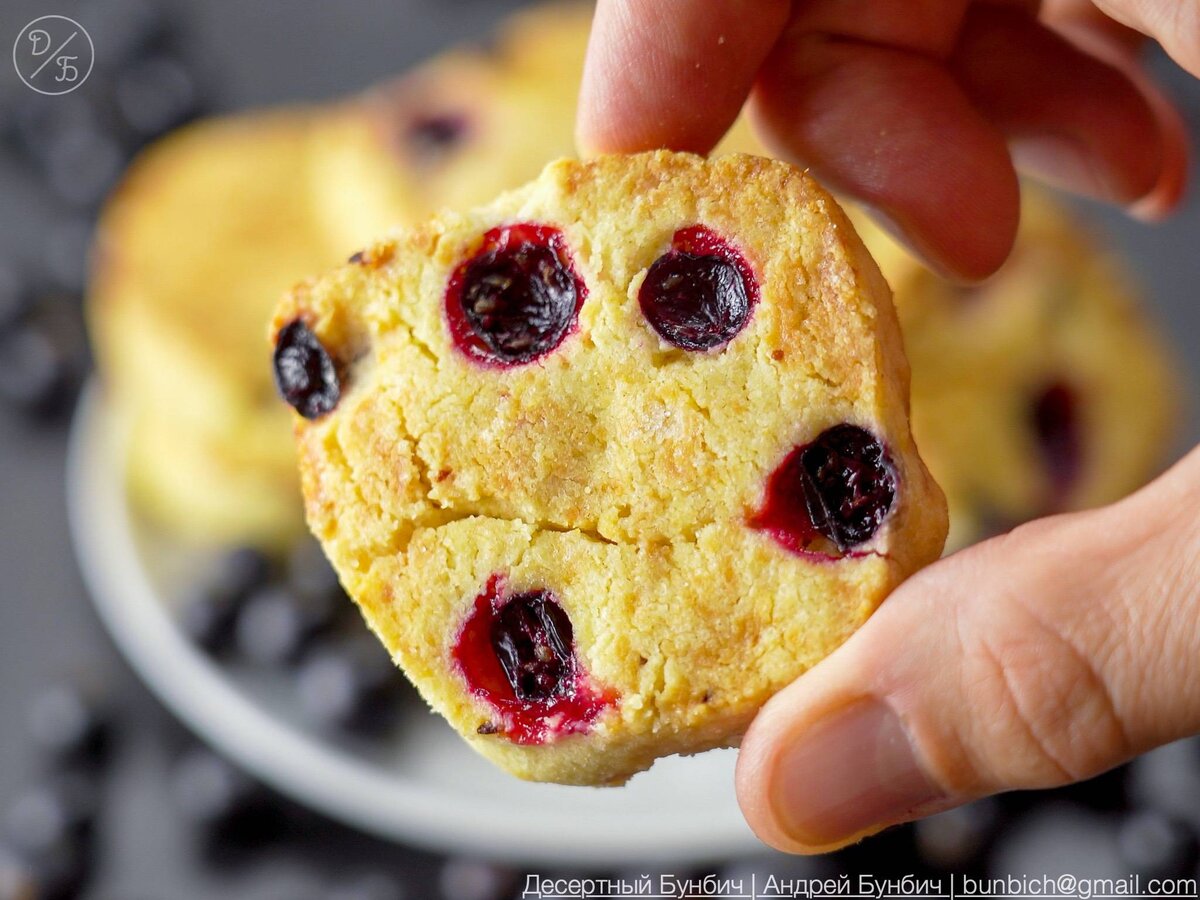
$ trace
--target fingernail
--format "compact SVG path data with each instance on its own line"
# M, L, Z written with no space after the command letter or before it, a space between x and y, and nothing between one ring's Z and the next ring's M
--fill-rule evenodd
M875 827L892 824L938 807L945 797L918 764L909 738L895 713L884 702L866 698L838 711L801 734L779 760L775 774L774 811L781 827L798 842L813 848L843 843Z
M1102 200L1122 202L1134 199L1130 197L1122 197L1081 145L1069 138L1056 135L1027 135L1013 139L1009 145L1014 162L1019 169L1057 187Z

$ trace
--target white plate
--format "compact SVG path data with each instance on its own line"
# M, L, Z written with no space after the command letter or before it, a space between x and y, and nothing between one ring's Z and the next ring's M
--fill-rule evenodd
M100 391L93 386L83 395L73 427L68 476L71 527L78 557L99 613L120 649L154 692L186 723L237 763L283 793L344 822L380 836L443 851L450 850L522 861L586 864L714 860L763 850L739 814L733 791L733 751L713 751L693 758L666 758L622 788L596 789L525 783L500 772L475 754L438 717L413 709L391 743L377 748L338 746L304 727L280 681L214 663L178 631L169 605L198 563L193 552L171 545L140 522L127 503L121 445L113 417L107 413Z

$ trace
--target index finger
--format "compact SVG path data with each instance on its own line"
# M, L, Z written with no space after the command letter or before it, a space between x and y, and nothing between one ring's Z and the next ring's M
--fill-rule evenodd
M736 118L751 90L757 73L782 30L792 4L787 0L598 0L581 89L576 138L582 153L631 152L658 148L709 153Z

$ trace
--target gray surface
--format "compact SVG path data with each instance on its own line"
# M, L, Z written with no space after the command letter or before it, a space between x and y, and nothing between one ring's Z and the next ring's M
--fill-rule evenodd
M195 864L194 851L165 800L166 717L118 661L89 608L68 547L63 498L64 441L61 433L26 427L0 416L0 568L5 596L0 608L0 803L39 767L27 748L22 730L27 696L46 681L73 674L117 684L126 703L122 718L131 726L105 814L102 896L184 898L232 895L226 883ZM398 70L455 38L485 34L491 22L517 3L489 1L404 2L397 0L295 0L274 4L227 0L179 3L180 15L190 21L198 51L220 84L219 104L226 108L328 96ZM1128 254L1154 302L1156 311L1194 373L1200 359L1193 345L1200 322L1200 198L1193 194L1184 209L1167 224L1147 228L1112 211L1086 205L1088 216L1107 228ZM0 169L0 252L35 259L43 254L54 212L42 206L22 172ZM44 0L5 0L0 29L0 96L21 87L7 63L7 49L26 20L50 11L71 14L79 5L63 1L50 10ZM1158 59L1154 65L1166 74L1182 100L1194 135L1200 136L1200 87ZM260 896L255 889L240 887L237 896Z

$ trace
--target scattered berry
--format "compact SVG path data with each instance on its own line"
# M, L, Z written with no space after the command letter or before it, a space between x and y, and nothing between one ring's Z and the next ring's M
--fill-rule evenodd
M126 161L126 154L118 139L108 132L87 128L72 128L48 146L42 160L47 184L60 199L73 206L90 209L98 204L115 184Z
M218 558L207 578L189 588L189 593L182 603L179 621L181 629L194 643L207 651L216 653L226 650L233 636L234 623L241 605L252 592L265 584L270 574L270 563L260 551L249 547L233 549Z
M340 602L346 600L336 572L326 558L323 550L317 540L305 539L297 542L291 549L287 559L286 578L288 587L302 596L312 598L330 598ZM342 603L345 607L350 608L348 603Z
M163 55L155 55L132 63L117 75L115 83L115 101L123 119L138 135L148 138L161 134L185 122L197 112L197 89L191 74L177 59Z
M91 852L76 842L59 844L44 852L28 854L0 845L0 899L5 900L71 900L82 895L91 869Z
M1153 810L1141 810L1130 815L1122 822L1118 835L1118 846L1123 860L1132 872L1147 877L1170 878L1190 874L1196 862L1198 849L1197 834L1191 826L1181 820Z
M1129 774L1128 792L1132 801L1142 807L1159 811L1191 823L1195 827L1200 828L1200 739L1190 738L1165 745L1135 758L1128 766Z
M431 165L440 161L464 139L469 131L468 119L465 115L453 113L432 113L418 116L410 121L404 135L405 143L418 163L422 165Z
M25 274L15 265L9 262L0 261L0 335L5 333L25 317L33 305L33 290Z
M1000 817L998 804L990 797L914 822L913 826L915 846L923 861L936 868L957 872L981 867L985 853L994 837Z
M31 900L44 896L44 892L40 885L34 866L13 849L0 843L0 897L4 900Z
M999 835L989 865L990 871L1006 875L1056 878L1065 874L1081 878L1121 878L1125 874L1117 848L1117 826L1110 817L1071 805L1050 803L1042 805L1005 827Z
M1032 425L1056 501L1061 502L1077 480L1081 469L1082 453L1082 439L1078 397L1075 391L1066 384L1054 383L1044 389L1033 401L1031 412Z
M86 0L79 8L80 20L86 23L97 48L103 48L105 52L97 54L97 64L119 69L135 62L160 45L170 36L171 29L164 5L152 0Z
M281 586L275 585L262 588L252 593L238 609L234 630L237 648L242 657L259 665L278 666L295 661L312 638L332 622L335 609L330 595L303 595Z
M325 900L405 900L409 895L403 883L392 875L381 872L370 872L345 880L326 895Z
M176 762L170 776L170 792L176 807L185 819L206 832L206 837L252 840L261 839L273 830L275 814L266 791L252 779L221 757L204 747L195 747L184 753Z
M374 638L366 634L356 634L327 645L315 647L302 662L296 675L299 698L302 709L313 724L326 731L337 730L359 734L374 735L385 733L395 725L402 707L407 684L384 650Z
M76 214L58 218L48 226L42 257L45 273L52 284L63 291L73 294L76 298L75 309L80 306L77 298L81 298L86 288L89 254L93 236L93 223L90 217Z
M28 323L0 336L0 397L28 416L39 418L51 416L63 410L72 396L75 379L74 367L64 348L58 345L46 329Z
M60 684L50 686L35 695L29 707L29 725L31 736L39 749L59 762L98 762L105 756L110 735L110 728L105 714L92 698L73 686Z
M74 844L89 834L93 826L97 810L96 788L90 779L80 773L60 772L50 780L34 785L21 794L8 806L4 818L5 832L10 844L31 858L51 853L59 847Z
M464 858L450 858L444 864L439 876L439 886L442 896L448 900L500 900L508 895L515 882L515 874L509 869L486 861Z

